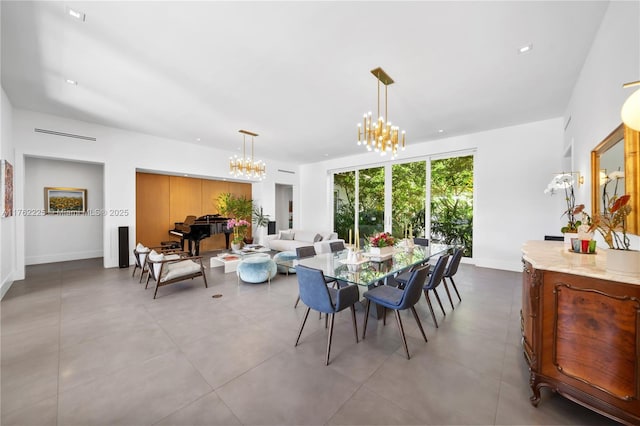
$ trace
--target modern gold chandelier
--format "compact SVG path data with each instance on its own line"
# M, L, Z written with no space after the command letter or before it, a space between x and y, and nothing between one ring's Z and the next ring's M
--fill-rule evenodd
M243 134L243 154L241 158L236 155L230 158L230 162L229 166L231 175L235 177L256 178L262 181L266 176L266 164L261 161L254 161L254 137L258 136L258 134L245 130L239 130L239 132ZM246 155L246 136L251 135L251 157L247 158Z
M395 81L381 68L377 68L370 71L378 79L378 96L377 100L378 114L378 118L376 122L372 122L372 113L364 114L363 123L358 123L358 145L365 145L368 151L380 152L381 156L385 156L387 152L391 152L392 159L396 157L399 146L403 151L405 148L405 131L400 131L398 126L393 126L390 121L385 122L385 116L388 120L387 102L388 98L387 88ZM380 116L380 83L385 84L385 89L384 116Z

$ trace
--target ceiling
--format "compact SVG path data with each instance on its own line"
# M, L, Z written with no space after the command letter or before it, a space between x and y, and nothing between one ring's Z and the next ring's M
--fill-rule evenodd
M73 1L14 2L2 0L2 85L12 106L237 152L242 142L241 128L260 134L255 140L256 158L275 158L292 163L306 163L359 153L364 149L356 145L356 125L366 111L376 115L377 80L369 71L381 66L396 82L388 87L389 119L407 132L408 151L415 143L561 116L609 2L595 1L359 2L301 1L295 2ZM86 15L84 22L68 15L69 7ZM518 48L532 43L533 49L521 55ZM65 79L77 80L77 85L68 84Z

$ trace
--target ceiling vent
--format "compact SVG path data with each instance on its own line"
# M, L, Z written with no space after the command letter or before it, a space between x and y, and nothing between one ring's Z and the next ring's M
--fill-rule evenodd
M74 138L79 139L91 141L96 141L96 137L92 137L80 135L61 132L51 130L35 128L34 131L38 133L41 133L54 135L64 137Z
M296 174L294 173L296 172L287 170L279 169L278 168L278 172L286 173L291 174Z

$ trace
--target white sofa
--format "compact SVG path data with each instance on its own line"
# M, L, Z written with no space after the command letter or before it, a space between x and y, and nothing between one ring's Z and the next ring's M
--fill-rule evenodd
M330 252L330 242L341 241L345 241L337 238L337 233L333 232L288 229L280 231L276 234L266 236L265 246L272 250L279 251L295 251L297 247L308 246L313 245L317 254Z

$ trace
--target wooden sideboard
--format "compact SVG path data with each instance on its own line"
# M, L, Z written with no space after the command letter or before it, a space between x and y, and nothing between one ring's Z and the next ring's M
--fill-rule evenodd
M540 401L540 388L548 387L564 396L593 410L623 423L640 425L640 277L611 274L606 271L606 249L594 255L570 253L561 242L543 241L530 241L523 245L523 278L521 324L523 350L530 369L531 403L536 407Z

